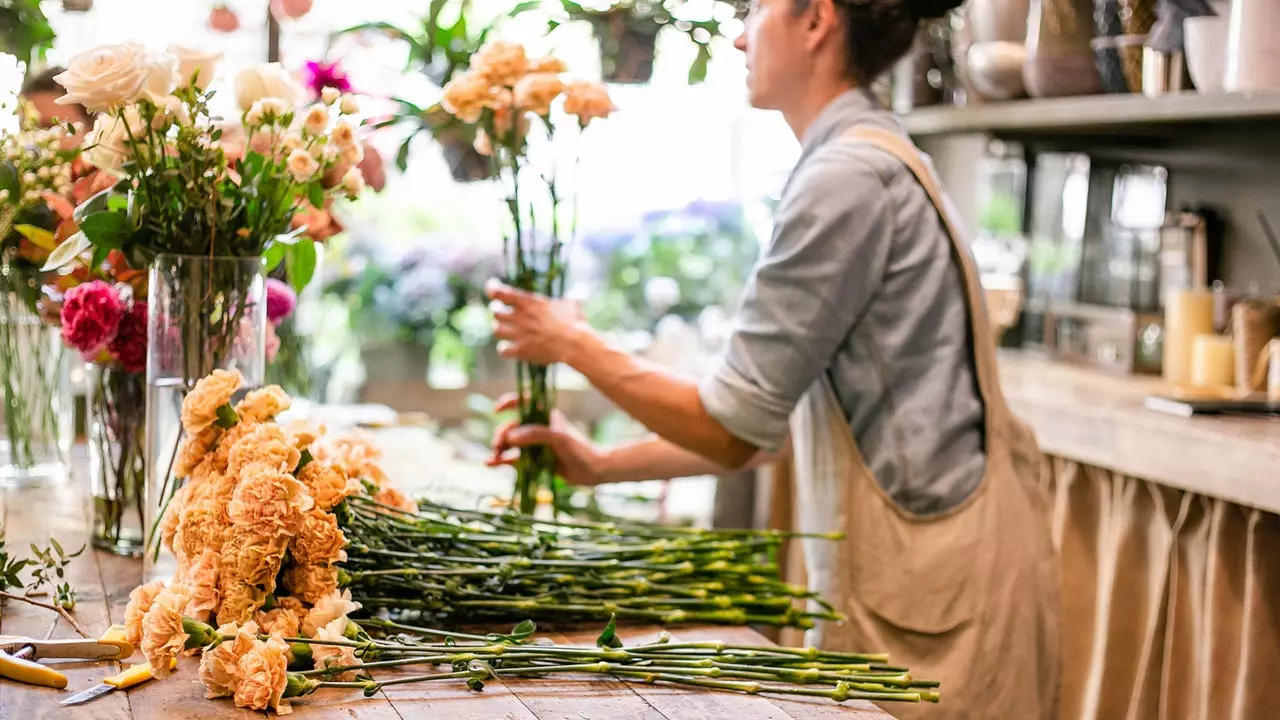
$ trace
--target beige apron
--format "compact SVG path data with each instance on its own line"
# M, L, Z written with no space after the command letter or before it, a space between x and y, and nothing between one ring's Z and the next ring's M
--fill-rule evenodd
M889 652L893 663L908 666L917 677L941 680L941 705L893 705L885 709L899 718L1033 720L1056 718L1059 686L1059 578L1047 520L1047 499L1036 483L1040 469L1040 454L1030 431L1012 416L999 387L993 339L986 318L978 275L952 221L936 181L913 146L899 135L864 127L847 132L839 141L870 144L901 160L924 186L947 228L962 273L979 388L985 407L987 465L979 486L960 506L939 515L918 517L898 507L875 480L852 437L846 419L825 374L803 397L792 420L799 527L808 532L844 532L844 542L809 541L802 546L809 583L848 617L843 623L820 623L807 640L826 649Z

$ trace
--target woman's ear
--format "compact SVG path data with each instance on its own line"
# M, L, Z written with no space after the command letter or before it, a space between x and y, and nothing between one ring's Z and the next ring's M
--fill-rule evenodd
M824 44L839 36L841 20L834 0L810 0L805 11L806 31L805 48L811 52L815 51Z

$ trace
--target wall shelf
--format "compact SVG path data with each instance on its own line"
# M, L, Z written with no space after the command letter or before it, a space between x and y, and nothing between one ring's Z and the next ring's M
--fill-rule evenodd
M918 137L983 132L1007 136L1067 134L1091 134L1105 132L1147 132L1155 130L1171 130L1179 126L1221 125L1226 123L1280 121L1280 90L1270 92L1203 94L1187 92L1149 98L1139 95L1101 95L988 103L961 108L949 107L922 107L905 114L905 123L910 133Z

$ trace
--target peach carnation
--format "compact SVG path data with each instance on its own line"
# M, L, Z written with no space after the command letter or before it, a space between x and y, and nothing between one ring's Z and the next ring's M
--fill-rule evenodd
M300 619L291 609L276 607L269 611L258 613L257 620L264 632L290 638L298 637L300 629Z
M250 392L237 404L235 409L240 416L242 421L255 422L265 422L272 419L289 408L292 402L288 394L280 387L275 384Z
M159 580L148 584L137 587L129 593L130 599L126 607L124 623L125 624L125 640L136 647L140 645L143 637L143 620L145 613L149 610L155 599L164 589L164 582Z
M443 109L465 123L478 123L484 109L494 107L496 103L494 86L488 78L478 73L468 71L457 74L444 88L441 103Z
M274 591L273 583L281 565L288 541L288 536L279 534L259 535L246 528L233 527L229 532L222 550L224 603L226 599L226 584L235 582L261 586Z
M315 507L324 511L329 511L350 495L359 493L362 487L358 481L349 480L342 468L327 462L314 461L307 464L298 474L298 480L304 484L315 501Z
M183 626L183 612L191 598L191 590L184 585L175 582L159 593L143 617L141 649L151 667L152 676L161 680L171 674L171 663L184 648L189 637Z
M292 553L296 561L306 564L319 564L343 562L348 558L344 549L347 543L345 536L339 527L336 515L314 508L304 515L297 535L293 538Z
M361 607L360 603L352 601L349 589L339 591L335 588L317 599L301 624L302 631L309 637L314 637L316 632L321 628L339 619L345 619L348 615ZM341 629L345 631L345 621Z
M224 433L217 444L213 454L213 469L218 473L224 474L228 471L231 450L243 439L253 433L257 428L259 424L241 422ZM238 476L233 478L238 481Z
M374 497L374 501L390 507L396 508L408 513L415 513L418 509L417 504L394 487L388 485L381 488Z
M286 570L283 579L284 586L295 596L305 603L314 604L318 603L321 599L337 590L338 578L338 571L335 566L327 565L297 565Z
M530 111L538 115L545 116L550 112L551 104L564 90L566 86L564 82L556 73L530 73L518 80L514 88L514 100L515 106L521 109Z
M173 540L185 507L187 494L190 486L185 484L174 492L161 519L160 528L162 544L172 552L174 548Z
M283 694L287 686L288 646L281 638L273 635L266 642L256 641L251 649L240 658L238 665L240 680L234 694L235 706L259 710L274 710L281 715L291 713L289 705L283 701Z
M183 579L184 584L191 589L191 597L184 611L186 615L205 623L218 608L220 597L218 590L219 575L221 567L221 554L219 550L206 548L197 556L192 556L198 558L187 570Z
M259 607L263 604L267 593L261 591L251 584L238 581L224 582L221 587L222 599L218 614L220 622L232 622L241 623L251 620Z
M348 646L324 645L312 645L313 658L317 671L333 667L354 667L362 664L356 656L354 649ZM314 635L315 639L323 641L341 641L345 639L343 634L346 629L348 621L344 616L335 619L323 627L319 628ZM355 681L356 674L355 670L349 670L332 678L339 681Z
M183 478L191 477L217 441L222 430L216 426L211 426L194 435L189 434L183 440L174 463L173 473L176 477Z
M201 433L216 423L218 419L217 413L220 408L229 404L234 394L243 385L243 378L239 372L218 369L199 381L183 400L181 418L183 427L189 435Z
M565 63L561 60L553 56L545 56L528 60L528 73L563 73L567 69Z
M266 536L275 533L295 534L301 519L301 515L313 507L314 501L303 484L286 472L261 464L245 466L228 507L228 513L233 524L250 528L257 534ZM291 452L297 453L296 449L290 447Z
M511 87L529 71L529 61L524 47L518 43L496 40L485 44L471 57L470 64L472 70L485 77L493 84Z
M274 424L260 424L250 433L236 442L229 452L227 474L243 480L243 472L247 467L257 464L292 471L300 462L301 454L279 426Z
M369 480L380 486L389 480L378 464L382 457L382 452L368 436L359 432L353 432L343 436L329 439L326 443L317 446L317 459L328 461L342 468L349 478Z
M597 118L604 119L617 109L610 97L607 89L602 83L586 81L575 81L568 84L565 90L564 112L578 116L580 124L585 126L593 119Z
M300 452L309 449L311 445L325 433L326 429L323 424L315 423L300 419L291 422L284 427L285 434L291 438L294 445Z
M222 642L216 647L203 653L199 668L199 677L206 688L206 698L210 699L233 696L240 682L240 673L238 665L241 658L252 649L259 633L259 627L251 621L240 627L233 623L223 625L218 628L219 634L224 635L234 634L234 639Z

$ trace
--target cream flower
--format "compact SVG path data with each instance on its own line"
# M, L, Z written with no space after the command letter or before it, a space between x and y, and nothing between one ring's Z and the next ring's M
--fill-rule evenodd
M338 582L338 571L336 567L328 565L297 565L286 570L284 575L283 582L285 586L292 594L306 603L315 604L328 595L336 591Z
M576 81L568 84L565 91L564 111L569 114L577 115L581 124L585 127L593 118L605 119L616 109L609 95L606 87L602 83L586 81Z
M181 418L183 427L189 435L203 432L218 420L217 412L222 407L229 404L233 395L243 385L243 378L237 369L230 371L219 369L199 381L183 400Z
M282 698L288 682L287 671L289 645L273 634L265 643L257 640L252 648L240 658L238 665L240 680L234 694L235 706L259 710L276 710L278 714L287 714L292 711Z
M356 133L355 126L346 120L341 120L335 126L330 136L333 142L340 147L346 147L355 143Z
M311 105L304 117L302 127L305 132L314 136L322 134L328 127L330 121L329 110L325 105L321 104Z
M281 428L274 424L260 424L255 426L255 430L234 444L229 455L228 474L241 480L247 467L258 465L264 465L273 469L283 468L289 472L298 465L302 455Z
M206 688L206 698L210 699L233 696L240 682L239 660L253 648L259 633L259 627L251 621L241 627L234 623L225 624L218 628L218 632L223 635L234 634L234 639L222 642L213 649L205 652L200 660L199 677Z
M248 147L251 151L264 156L270 155L274 145L274 133L267 130L259 129L252 134L248 143Z
M348 615L361 607L360 603L352 601L350 589L339 591L334 589L315 600L314 605L300 625L303 633L310 637L314 637L316 632L321 628L339 619L345 620ZM345 621L342 626L344 631L346 626Z
M177 58L166 54L148 56L146 72L139 93L138 99L145 99L158 106L164 104L166 99L174 92L178 82L178 72L179 64Z
M297 562L316 564L344 562L347 558L344 548L347 544L346 538L338 525L336 515L314 508L304 515L298 534L293 538L292 553Z
M278 533L291 535L296 532L303 514L314 506L314 501L303 484L286 472L268 465L256 464L247 466L242 470L241 479L234 492L228 507L228 513L234 525L250 529L254 534L265 536ZM297 453L296 448L288 447L290 451Z
M471 58L471 66L472 70L486 77L491 83L510 87L529 70L529 61L524 47L518 43L496 40L485 43Z
M360 164L363 160L365 156L364 149L360 144L352 144L340 148L340 157L344 163L354 167Z
M267 98L277 98L289 107L296 107L304 100L305 92L287 71L279 63L258 64L238 73L235 79L235 91L237 103L242 111L248 110L255 101Z
M319 169L319 163L311 154L300 148L290 152L287 161L287 167L297 183L301 184L310 181Z
M314 500L316 509L328 512L350 495L359 493L362 489L358 481L350 481L342 468L323 461L311 461L298 474L298 479L305 484Z
M182 583L191 589L191 597L184 611L184 615L203 622L208 622L210 618L217 610L220 599L218 588L221 565L221 550L205 547L196 560L188 569Z
M342 179L342 186L345 192L351 197L355 197L361 194L365 190L366 186L362 171L357 167L351 167L344 175Z
M350 94L346 94L341 97L340 111L342 114L349 115L353 115L359 113L359 103L355 96Z
M198 89L202 90L206 89L212 81L217 68L223 58L223 53L212 53L188 47L176 45L170 45L168 51L177 61L178 82L182 88L193 82Z
M337 87L327 86L322 89L321 96L322 102L328 105L338 102L342 95L341 91Z
M532 73L520 78L514 88L514 103L519 108L527 110L544 117L549 114L552 102L564 91L566 86L559 76L553 73Z
M291 106L286 100L278 97L265 97L258 101L265 115L274 123L278 123L290 112Z
M148 584L140 586L130 592L130 599L126 607L124 619L126 641L136 647L140 645L143 637L143 620L145 613L149 610L155 599L164 589L164 582L159 580Z
M331 667L354 667L362 664L355 654L354 648L347 646L323 645L313 645L311 649L316 670L321 670ZM346 629L348 620L344 617L339 617L317 630L314 638L323 641L341 641L345 639L343 635ZM351 681L355 679L357 673L353 670L349 670L331 678L340 681Z
M105 113L99 115L87 140L89 144L85 153L86 159L96 167L117 174L133 156L129 141L130 135L127 122L114 115ZM132 108L136 116L136 108Z
M161 591L143 617L143 635L140 647L151 667L152 676L162 680L171 673L171 663L185 648L188 636L183 627L183 611L190 600L191 592L186 586L175 583Z
M62 105L81 104L91 113L109 112L136 100L151 69L145 49L136 42L101 46L76 55L68 62L68 69L54 78L67 92L55 101Z
M478 73L469 71L456 75L444 88L441 103L442 108L465 123L475 123L480 119L483 109L494 105L496 89L488 78Z
M390 485L387 485L382 487L374 497L374 501L390 507L396 508L408 513L415 513L418 509L417 504L398 490Z
M256 619L264 632L290 638L299 637L300 627L300 618L289 609L277 607L267 612L259 612Z

